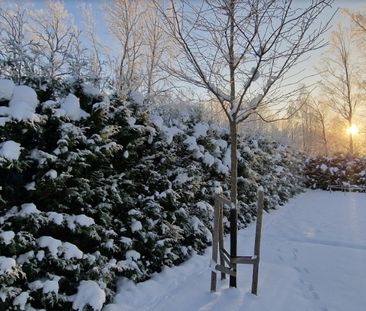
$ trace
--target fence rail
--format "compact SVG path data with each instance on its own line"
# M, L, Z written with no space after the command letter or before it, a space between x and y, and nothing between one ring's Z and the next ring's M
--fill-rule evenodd
M339 190L340 191L346 191L350 192L353 191L366 192L366 186L358 185L329 185L328 188L329 191Z

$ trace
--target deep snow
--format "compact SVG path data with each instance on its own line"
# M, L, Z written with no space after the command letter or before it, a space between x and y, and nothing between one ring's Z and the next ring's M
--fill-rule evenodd
M196 255L189 261L178 267L164 269L162 273L156 275L150 280L136 285L127 280L121 280L114 304L105 306L104 311L142 310L161 311L213 310L278 311L361 311L366 309L366 193L349 193L314 191L308 191L293 199L279 210L264 215L258 297L250 294L251 276L251 266L239 265L238 280L238 289L228 288L228 281L219 281L217 293L210 293L210 270L209 265L211 253L210 247L203 256ZM239 255L253 254L254 224L239 233Z

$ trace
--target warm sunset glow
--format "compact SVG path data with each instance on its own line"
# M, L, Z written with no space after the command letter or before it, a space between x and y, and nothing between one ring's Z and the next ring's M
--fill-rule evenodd
M353 125L347 129L347 133L351 135L354 135L358 133L358 127L355 125Z

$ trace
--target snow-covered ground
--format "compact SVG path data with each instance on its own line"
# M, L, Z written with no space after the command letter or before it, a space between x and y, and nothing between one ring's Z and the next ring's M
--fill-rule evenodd
M264 215L264 221L258 297L250 294L251 278L251 266L240 265L238 275L238 288L228 288L228 281L219 281L217 293L210 293L210 271L209 267L211 248L202 256L197 255L181 266L173 268L165 268L163 272L154 276L151 280L135 285L131 281L121 280L118 293L115 299L115 304L106 306L103 310L108 311L138 310L171 311L243 310L248 311L359 311L366 310L366 193L347 193L315 191L309 191L298 196L279 210ZM254 235L254 224L239 233L239 255L252 255Z

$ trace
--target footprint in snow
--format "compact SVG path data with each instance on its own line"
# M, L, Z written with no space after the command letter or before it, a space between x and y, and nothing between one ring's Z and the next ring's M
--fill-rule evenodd
M308 287L309 290L312 296L315 300L319 300L320 299L318 294L317 291L316 293L312 284L311 283Z
M292 251L293 255L293 259L296 260L297 260L297 252L298 250L297 249L293 249Z

